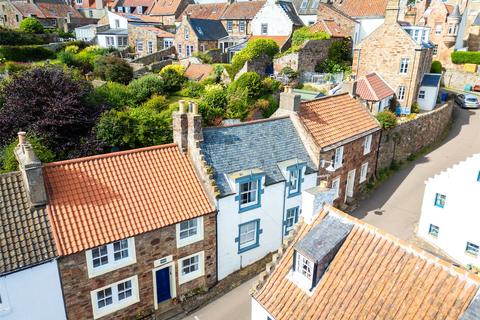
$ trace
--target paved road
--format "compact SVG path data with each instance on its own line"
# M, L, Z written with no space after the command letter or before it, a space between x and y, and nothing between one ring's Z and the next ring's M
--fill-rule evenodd
M214 301L186 318L183 320L250 320L250 298L249 291L255 280L254 278L241 285L220 298Z
M414 235L414 231L419 218L425 185L424 181L438 173L459 162L476 152L480 152L480 110L465 110L455 107L454 112L455 120L452 128L445 142L435 150L428 154L405 166L384 183L368 198L362 202L352 215L395 235L404 239L409 239Z
M460 109L455 107L454 113L455 121L446 141L437 149L425 156L419 158L414 162L410 163L397 172L385 182L367 199L360 203L359 207L351 214L384 230L404 239L410 239L414 234L414 230L419 218L424 189L424 181L428 178L462 160L476 152L480 152L480 110L473 111ZM217 300L211 303L185 319L190 320L250 320L250 297L248 292L253 283L252 279Z

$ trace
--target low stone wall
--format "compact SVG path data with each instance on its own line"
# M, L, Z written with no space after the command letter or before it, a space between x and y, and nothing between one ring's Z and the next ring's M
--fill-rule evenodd
M450 101L445 104L428 113L421 114L415 119L411 121L397 125L394 129L383 131L379 149L377 164L377 172L390 166L393 161L405 161L411 155L419 152L426 147L431 146L438 142L448 128L452 117L453 105L453 101Z
M176 55L176 50L174 46L167 48L153 53L133 60L132 59L132 63L139 63L144 65L148 65L154 63L154 62L158 62L169 59Z
M449 69L445 71L443 78L444 86L459 90L464 90L465 85L469 84L473 86L476 81L480 79L480 75L477 73L473 73L455 69Z

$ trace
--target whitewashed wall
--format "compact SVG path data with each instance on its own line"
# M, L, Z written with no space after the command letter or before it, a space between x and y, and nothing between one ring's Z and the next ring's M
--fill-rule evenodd
M274 320L273 316L272 316L264 309L262 305L261 305L253 298L251 298L251 320L265 320L269 319L266 317L268 317L273 320Z
M262 35L261 30L261 26L264 22L268 24L268 36L289 36L292 32L292 27L293 25L290 19L280 6L272 1L268 1L258 12L251 22L252 30L252 35Z
M110 28L115 29L113 28L117 28L115 22L115 20L119 20L119 28L124 29L128 29L128 20L125 18L117 14L110 11L107 11Z
M281 244L284 230L283 223L286 210L292 207L299 206L301 212L301 195L290 198L289 199L285 181L267 186L263 186L264 192L261 197L261 207L240 213L238 201L235 201L235 195L231 195L217 200L217 207L218 211L217 220L218 279L221 280L230 274L263 258L269 253L277 250ZM258 247L242 253L238 255L238 243L234 241L238 234L238 225L250 221L260 218L260 228L264 231L260 235ZM301 185L302 191L316 185L316 173L304 176L304 181Z
M477 179L480 168L480 154L477 154L472 157L452 167L430 179L426 183L421 215L418 230L419 236L443 250L454 259L463 264L472 264L480 267L480 258L465 253L467 241L480 246L480 234L479 230L480 222L480 217L476 200L480 192L480 183ZM446 195L446 202L444 208L439 208L434 205L436 192ZM428 234L430 223L439 227L439 231L438 238L434 238Z
M306 26L312 25L312 24L316 23L317 19L317 16L315 15L299 15L299 16L305 25Z
M75 36L77 40L81 40L88 41L92 40L95 36L96 33L95 28L76 28L75 31Z
M5 276L0 277L0 293L2 296L2 302L6 300L6 307L0 310L0 319L5 320L27 320L31 319L40 320L61 320L66 319L62 292L56 260Z
M362 41L365 38L369 35L384 23L384 18L367 18L363 19L357 19L360 23L359 35L358 42Z
M421 99L417 97L417 101L421 109L427 111L433 110L434 106L435 107L438 95L439 88L437 87L427 87L421 86L419 90L425 90L425 98Z

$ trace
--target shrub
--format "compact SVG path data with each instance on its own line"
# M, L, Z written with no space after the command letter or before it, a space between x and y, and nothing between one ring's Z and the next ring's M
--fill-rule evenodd
M193 98L200 97L203 93L205 89L205 85L202 83L195 81L187 81L184 85L182 91L181 89L180 95L189 97Z
M12 62L10 61L5 63L5 69L10 75L18 73L29 69L32 66L29 64Z
M255 107L259 107L262 111L262 115L264 118L268 118L272 116L275 113L279 106L278 101L274 99L275 98L271 95L266 99L260 99L256 101Z
M281 83L273 78L267 77L262 80L262 84L263 90L265 93L272 93L276 92L280 89L281 85Z
M161 112L167 109L168 109L169 104L165 96L157 95L155 95L152 97L141 106L144 108L151 109L157 111L157 112Z
M227 96L225 90L223 86L216 84L218 85L207 85L205 88L205 92L202 99L199 104L199 110L202 115L205 124L210 125L217 124L218 120L224 117L225 112L227 105Z
M113 56L102 56L95 61L94 69L94 73L103 80L116 82L120 83L127 84L132 80L133 76L133 69L127 62L120 58Z
M411 113L419 113L420 111L420 107L418 103L416 102L412 104L411 109Z
M280 74L288 77L290 80L295 79L298 77L298 72L294 71L291 67L285 66L287 67L283 67L280 71Z
M2 57L9 61L26 62L43 60L55 58L55 53L47 48L38 45L18 46L5 46L0 46L0 57Z
M390 111L381 111L383 112L379 112L376 116L377 119L380 123L383 129L388 129L392 128L396 126L397 121L396 117L394 113Z
M262 89L262 85L260 77L256 72L246 72L240 76L237 80L230 84L229 91L237 91L237 89L248 89L248 96L251 100L257 97L261 94Z
M18 170L18 163L13 152L18 144L18 140L14 139L11 143L4 147L4 148L0 153L0 173L10 172ZM55 154L45 146L41 139L31 135L28 135L27 138L39 160L44 163L51 162L55 160Z
M239 52L234 55L230 66L226 68L229 75L232 80L233 80L236 74L237 74L247 61L249 61L264 54L272 58L279 52L279 48L275 41L268 39L256 39L248 42L246 47Z
M184 75L185 69L182 65L169 65L165 67L160 71L160 75L165 83L165 91L171 93L175 92L180 90L183 84L187 79Z
M42 24L36 19L32 17L28 17L24 19L23 19L20 24L20 30L29 33L42 33L44 32L44 28Z
M95 93L101 98L102 102L106 103L109 106L118 110L122 109L132 103L132 93L126 85L114 82L107 82L107 83L95 89Z
M23 45L35 45L44 44L44 41L39 37L37 35L19 31L0 28L0 45L16 45L14 46Z
M442 65L440 61L433 61L432 63L430 72L432 73L441 74L442 72Z
M67 53L77 54L79 51L79 46L75 45L68 45L67 47L66 45L64 52Z
M128 86L129 89L133 95L133 99L132 103L135 105L140 104L146 101L154 95L159 95L163 94L165 85L163 80L158 75L152 74L148 74L132 81Z
M480 52L466 51L454 51L456 52L452 52L451 57L453 63L458 64L464 64L468 63L475 64L480 64Z
M206 64L210 64L214 61L213 60L212 56L207 53L209 52L205 52L197 51L192 55L195 57L196 57L201 60L201 62Z
M243 120L247 117L250 112L249 96L249 92L248 88L238 86L235 91L228 92L227 100L226 117L229 118L239 119Z
M329 39L330 37L328 33L324 32L314 32L310 31L310 27L305 26L296 30L295 30L292 36L292 47L295 46L301 46L305 41L310 40L322 40Z

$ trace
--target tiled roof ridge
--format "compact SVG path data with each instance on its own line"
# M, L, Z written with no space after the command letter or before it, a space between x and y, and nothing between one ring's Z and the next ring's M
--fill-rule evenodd
M43 164L44 167L51 167L64 165L69 164L84 162L92 161L102 159L116 157L131 154L145 152L155 150L177 147L177 144L173 143L168 143L170 144L165 144L161 145L145 147L108 153L78 158L53 162Z
M358 227L373 233L386 240L391 241L406 251L419 257L424 259L427 263L431 263L439 267L453 275L454 273L459 277L465 279L470 284L480 286L480 278L473 273L458 267L416 246L385 231L348 214L330 205L326 204L323 209L326 213L335 215L343 220L346 220L353 223Z
M254 120L242 122L240 123L230 124L222 126L213 126L204 128L204 130L210 130L226 128L231 127L237 127L247 125L260 123L274 121L289 118L289 117L290 116L286 115L284 116L280 116L263 119Z
M350 21L358 22L354 18L343 11L337 8L331 4L325 3L320 3L319 6L319 10L321 6L324 6L332 10L346 18L352 20Z
M369 82L368 76L374 76L377 74L374 72L370 74L369 74L364 77L364 80L371 93L372 93L376 100L379 100L378 96L375 91L371 85L370 80Z

